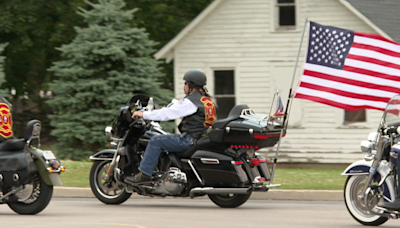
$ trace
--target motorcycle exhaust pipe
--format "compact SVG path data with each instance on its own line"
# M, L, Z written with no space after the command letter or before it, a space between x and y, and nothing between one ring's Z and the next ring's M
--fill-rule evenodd
M197 194L247 194L248 192L251 188L219 188L207 187L201 188L203 187L198 187L192 189L189 194L190 198L195 198L193 197Z

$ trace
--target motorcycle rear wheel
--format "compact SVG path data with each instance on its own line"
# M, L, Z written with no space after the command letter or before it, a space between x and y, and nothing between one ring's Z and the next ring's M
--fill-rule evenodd
M119 182L112 176L110 180L106 182L105 177L108 169L110 165L110 161L95 161L92 166L90 172L89 179L90 177L90 183L91 189L96 198L102 202L106 204L120 204L124 202L129 199L132 193L125 192L125 186Z
M209 194L208 196L211 200L213 202L217 205L223 208L235 208L241 205L247 201L251 195L252 192L250 191L246 194Z
M346 181L344 189L344 197L346 206L349 212L354 219L360 223L364 225L377 226L382 224L386 222L389 218L369 213L369 209L374 207L379 201L374 195L367 195L369 204L366 206L364 200L359 197L365 185L366 180L368 179L368 175L355 175L353 176L349 176Z
M19 214L28 215L33 215L38 213L45 209L49 203L52 197L53 191L53 185L47 185L43 180L39 174L32 180L32 182L25 185L24 187L25 188L11 197L16 201L7 203L10 208L14 211Z

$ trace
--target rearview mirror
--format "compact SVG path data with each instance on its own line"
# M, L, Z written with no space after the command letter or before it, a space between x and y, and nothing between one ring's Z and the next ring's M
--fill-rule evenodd
M112 132L112 127L111 126L107 126L105 129L105 135L110 138L112 137L112 133L111 130Z

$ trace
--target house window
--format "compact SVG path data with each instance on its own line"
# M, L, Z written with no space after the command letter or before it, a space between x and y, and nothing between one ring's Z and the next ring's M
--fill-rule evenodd
M215 70L214 73L214 86L215 84L214 94L217 104L217 119L222 119L227 117L230 111L235 105L236 101L235 101L234 78L234 70Z
M296 17L295 0L277 0L276 8L277 20L277 28L280 29L295 29L296 23Z
M358 111L345 111L344 124L349 124L359 122L366 122L366 112L365 110L362 110Z

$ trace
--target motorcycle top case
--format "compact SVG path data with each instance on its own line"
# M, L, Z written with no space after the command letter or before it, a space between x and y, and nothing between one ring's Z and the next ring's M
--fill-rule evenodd
M32 157L30 153L25 151L14 151L10 152L0 152L0 186L17 186L28 183L36 174L37 170Z
M192 155L191 160L195 167L198 172L207 185L218 186L224 186L228 184L240 185L249 180L241 165L233 165L232 163L233 159L226 155L220 153L209 151L202 150L198 150Z
M236 145L255 146L259 148L268 147L272 147L279 141L280 137L280 129L269 130L266 124L256 122L240 118L240 119L233 120L228 123L222 128L217 128L213 127L208 134L210 141L220 143L224 143L228 145Z

